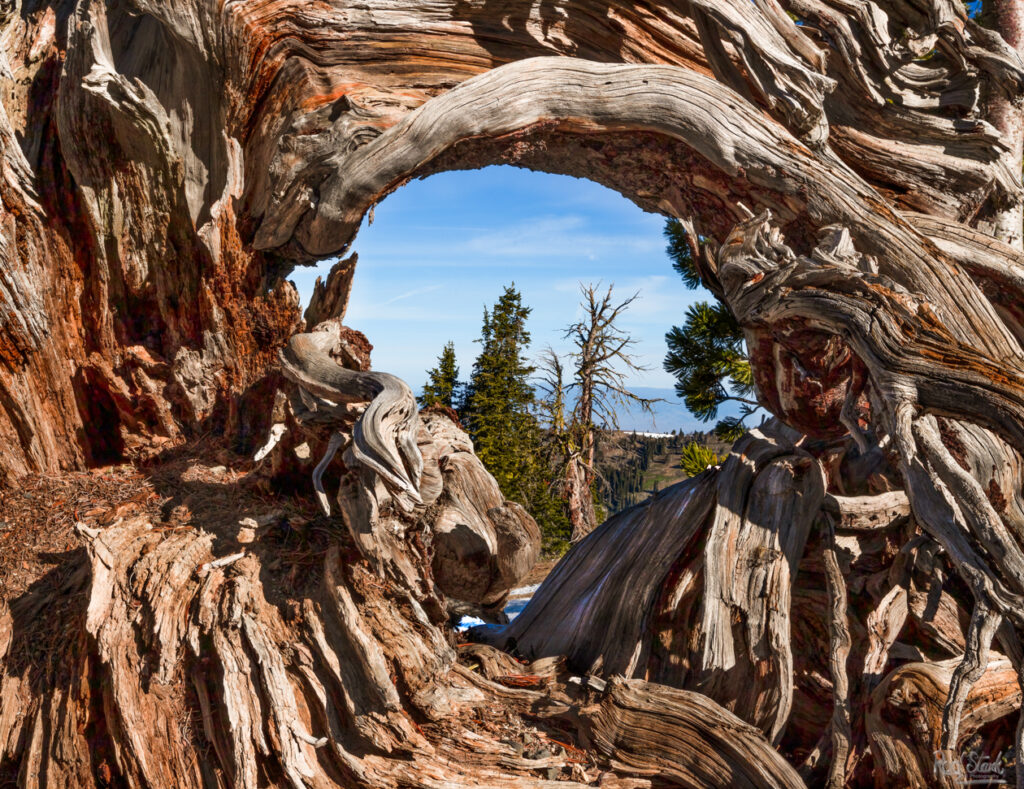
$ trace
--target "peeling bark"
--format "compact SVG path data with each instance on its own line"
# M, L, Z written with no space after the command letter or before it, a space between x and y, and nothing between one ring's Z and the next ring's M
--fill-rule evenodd
M282 600L265 573L267 548L227 546L203 526L175 532L139 518L80 533L87 546L60 589L61 671L32 661L28 625L54 602L41 588L0 604L0 764L14 768L18 785L305 786L801 785L791 765L805 763L810 781L930 784L929 758L1018 708L1024 602L1024 316L1021 312L1019 99L1024 85L1015 3L996 4L1004 24L994 30L967 18L961 3L703 0L687 3L381 1L369 3L28 1L0 6L0 482L151 455L207 429L256 454L272 479L297 469L338 521L306 596ZM348 250L366 211L410 178L499 162L587 177L618 190L644 208L683 218L709 245L700 273L746 329L759 395L779 420L745 437L725 464L608 521L574 547L516 621L479 635L536 661L517 673L508 659L453 647L446 597L462 599L492 617L537 555L536 524L500 496L459 429L442 414L419 415L407 384L369 366L369 342L342 325L355 259L337 264L301 319L289 270ZM526 732L529 720L572 741L545 756L518 751L495 731ZM1012 665L987 658L995 632ZM812 525L832 521L834 540Z

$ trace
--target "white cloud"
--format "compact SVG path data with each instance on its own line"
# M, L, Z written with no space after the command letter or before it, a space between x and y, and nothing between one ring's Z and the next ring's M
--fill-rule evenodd
M382 306L392 304L396 302L417 296L422 295L438 290L443 286L439 285L433 285L412 290L394 297L382 303Z
M584 217L571 215L562 217L538 216L498 225L495 229L444 226L441 233L438 228L402 228L408 232L382 237L366 235L362 244L358 238L353 247L365 261L380 265L407 265L416 262L433 267L494 266L509 258L516 258L524 266L533 267L547 265L556 260L561 262L586 261L594 262L604 258L659 253L663 243L658 235L633 232L595 231L591 229L593 222Z

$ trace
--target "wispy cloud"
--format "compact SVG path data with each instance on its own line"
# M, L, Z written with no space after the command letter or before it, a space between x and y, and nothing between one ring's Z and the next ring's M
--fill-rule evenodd
M549 258L555 256L594 260L603 254L614 253L619 254L657 251L662 245L661 238L627 233L620 233L595 230L593 221L581 216L570 215L561 217L540 216L528 218L497 230L476 235L454 245L455 249L469 253L485 253L491 255Z
M394 297L386 301L382 302L382 306L390 305L399 301L429 293L441 289L442 285L433 285L412 290Z
M567 264L660 253L663 244L658 234L638 232L630 227L621 229L597 223L591 218L573 215L560 217L540 215L495 221L496 227L463 228L437 225L429 228L402 227L401 231L383 236L367 234L356 240L353 247L364 261L379 265L425 265L446 267L482 267L500 265L513 258L523 267L544 266L556 261Z
M637 298L626 313L632 321L679 314L696 297L687 292L679 279L668 275L651 274L643 277L599 278L562 278L553 283L552 288L555 292L579 294L581 285L594 284L602 296L611 284L614 288L612 299L617 304L637 293Z

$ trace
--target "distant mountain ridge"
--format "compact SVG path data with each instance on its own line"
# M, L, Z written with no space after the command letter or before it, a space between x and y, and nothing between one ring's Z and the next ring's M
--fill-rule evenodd
M618 421L618 429L627 432L671 433L674 429L677 433L699 432L712 430L716 420L709 422L702 422L687 410L682 400L677 397L674 388L642 387L633 387L631 391L643 398L661 401L653 404L651 413L644 412L639 406L620 409ZM732 403L726 403L721 407L718 417L738 415L738 410ZM756 426L756 418L749 423ZM422 388L416 394L422 395Z
M687 410L682 400L677 397L674 388L634 387L632 391L643 398L652 399L661 398L662 402L653 403L652 413L647 413L637 406L619 413L619 429L628 432L634 431L639 432L669 433L673 431L685 433L712 430L717 420L702 422ZM718 419L727 416L738 415L738 410L732 403L727 403L720 409Z

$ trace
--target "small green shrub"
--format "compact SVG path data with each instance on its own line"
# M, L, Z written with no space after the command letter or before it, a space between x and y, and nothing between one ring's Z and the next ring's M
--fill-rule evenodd
M709 447L691 441L683 450L681 454L681 467L691 478L705 471L709 466L717 466L726 458L717 456Z

